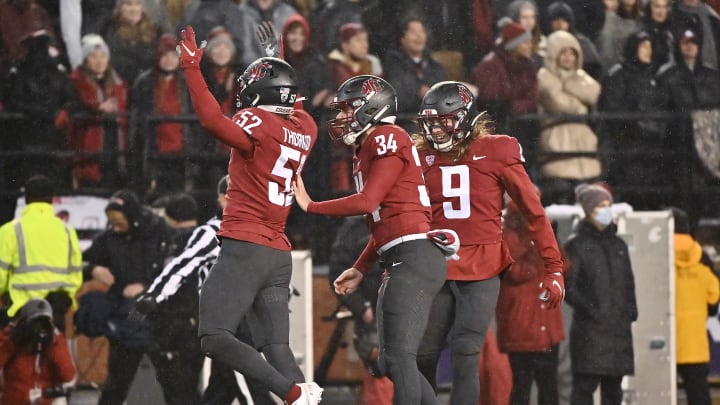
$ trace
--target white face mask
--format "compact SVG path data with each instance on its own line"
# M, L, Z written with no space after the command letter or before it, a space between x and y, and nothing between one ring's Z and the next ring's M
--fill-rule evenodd
M607 226L612 223L613 218L612 207L603 207L601 208L597 208L593 216L594 221L603 226Z

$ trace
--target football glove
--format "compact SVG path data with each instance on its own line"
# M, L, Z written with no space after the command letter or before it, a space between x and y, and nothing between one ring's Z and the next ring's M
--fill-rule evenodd
M459 260L458 252L460 247L460 242L459 237L455 231L450 229L435 229L430 231L425 235L437 246L438 246L445 256L447 260Z
M184 69L189 68L199 68L200 61L204 52L207 41L203 41L199 47L197 46L194 31L192 27L188 25L185 29L181 31L182 40L179 43L176 48L177 53L180 58L181 67Z
M543 290L539 297L542 301L546 302L549 308L555 308L561 304L565 295L564 278L561 272L556 272L552 273L546 273L543 278L542 282L540 284L540 288Z
M259 41L267 56L269 57L282 58L280 51L279 39L272 22L268 21L264 21L256 27L256 31Z

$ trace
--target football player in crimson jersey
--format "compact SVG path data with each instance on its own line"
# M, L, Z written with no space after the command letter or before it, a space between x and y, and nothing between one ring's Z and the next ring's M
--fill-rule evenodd
M438 358L451 327L454 332L452 340L453 388L450 404L477 404L480 391L478 375L478 356L483 344L488 325L494 314L500 285L498 275L513 262L503 240L501 226L501 214L504 192L508 193L527 219L534 243L543 258L546 273L536 293L548 308L559 306L564 295L561 257L553 231L533 185L525 170L521 146L514 137L487 134L487 120L477 111L474 97L466 86L457 82L440 82L431 87L422 100L418 119L422 136L417 141L432 208L432 226L455 230L460 238L459 260L448 262L448 277L433 304L427 328L418 353L418 364L425 377L434 384Z
M349 79L339 87L333 105L337 112L336 118L327 122L331 137L355 148L354 171L357 193L347 197L323 202L313 202L308 195L299 176L295 185L296 200L301 208L311 213L339 216L364 215L372 233L367 246L353 267L343 272L333 283L337 294L344 295L355 290L372 263L381 257L386 273L380 288L376 312L381 351L378 367L394 382L394 404L405 405L436 404L436 396L431 386L418 370L416 356L433 298L444 282L446 275L445 255L428 238L431 212L418 155L407 132L394 124L397 107L395 91L384 79L367 75Z
M290 404L318 404L323 390L314 383L306 383L289 346L288 288L291 276L291 246L284 232L286 220L293 202L290 180L300 173L317 137L317 127L310 115L298 107L295 71L284 61L272 57L261 58L250 64L238 80L237 106L239 110L232 119L225 117L206 85L199 69L204 44L198 49L192 28L187 26L182 35L178 50L194 108L200 122L212 135L231 147L228 175L227 202L218 234L221 244L219 255L201 290L199 309L199 333L202 349L209 357L227 364L244 375L259 381ZM254 348L235 338L234 333L246 314L256 344L265 356L266 362Z

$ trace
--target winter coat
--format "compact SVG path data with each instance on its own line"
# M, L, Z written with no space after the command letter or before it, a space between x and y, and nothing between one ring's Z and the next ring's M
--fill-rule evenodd
M383 64L385 68L385 79L392 85L396 92L398 101L397 109L399 114L410 114L412 117L410 127L416 129L415 116L423 99L419 93L420 89L424 84L429 87L438 82L447 80L447 75L442 65L430 57L429 53L425 54L420 62L422 70L421 74L417 74L415 62L401 49L394 49L387 52Z
M24 57L26 53L26 49L23 45L22 40L29 34L41 30L46 30L55 44L56 36L53 27L52 21L46 10L39 2L30 0L9 0L0 2L0 78L4 79L10 67Z
M217 26L223 26L229 31L236 49L236 55L243 54L243 44L245 32L242 12L234 1L230 0L192 0L185 9L183 17L175 30L176 34L180 32L188 25L192 25L197 41L206 40L210 31ZM252 39L256 41L257 37L253 31L252 35ZM256 28L252 26L252 30Z
M494 51L487 55L479 64L474 67L472 74L472 83L478 87L477 102L479 111L486 110L498 123L498 131L503 132L507 130L506 124L508 116L536 112L538 103L537 70L534 62L530 59L517 59L501 47L496 47Z
M698 14L690 12L681 5L679 1L674 2L670 12L673 35L676 39L680 38L683 32L689 29L698 35L703 41L703 46L714 42L716 61L717 63L714 67L708 60L704 60L704 64L716 69L720 69L720 16L710 7L704 2L700 2L697 9L703 8L708 15L709 23L708 27L704 27L701 19ZM707 28L712 35L712 39L706 41L704 28Z
M568 268L566 290L566 300L574 309L572 325L570 329L570 345L573 373L619 376L634 374L633 344L631 324L638 319L634 279L627 244L616 235L616 227L612 224L601 231L586 219L579 223L576 233L565 244Z
M676 362L680 364L707 363L710 359L710 351L706 324L708 316L708 304L717 304L720 294L720 284L710 268L701 263L702 247L688 234L674 234L675 256L675 285L676 337L677 341Z
M361 75L368 75L383 76L383 68L380 60L377 56L370 54L367 55L367 60L361 61L359 71L354 71L346 62L346 57L339 49L335 49L329 53L327 58L329 67L336 86L338 87L348 79Z
M652 68L655 73L662 66L674 60L673 47L674 39L669 18L663 23L654 22L650 15L650 2L648 2L644 16L642 20L642 28L650 37L652 45Z
M318 2L316 7L311 12L309 16L310 24L313 28L311 36L307 38L311 41L315 49L322 54L326 54L339 45L337 42L337 33L342 25L348 23L363 23L362 16L364 5L359 2L348 0L342 0L338 1L328 1Z
M38 355L23 346L17 346L11 337L16 326L12 324L0 330L0 367L4 376L4 382L0 395L3 404L24 405L31 405L28 396L30 389L34 387L36 379L39 387L43 389L70 382L75 378L75 369L65 337L56 329L53 343ZM51 405L54 400L47 398L42 398L37 402L33 402L32 405ZM35 370L36 356L40 356L38 375Z
M548 37L547 55L543 66L538 73L539 109L541 113L556 114L586 115L596 103L600 94L600 84L579 67L583 65L583 55L578 41L572 34L562 31L556 31ZM591 128L583 121L570 122L551 118L543 120L540 141L540 151L554 153L588 152L597 152L597 137ZM600 177L601 172L601 162L595 157L582 157L554 158L550 157L540 168L543 177L582 180ZM564 48L573 48L578 56L576 68L573 72L561 71L557 65L557 57Z
M564 339L564 330L561 308L548 309L544 303L538 299L537 286L541 283L545 273L544 263L537 249L533 243L525 220L519 209L514 204L509 206L504 222L503 236L514 262L502 278L496 309L497 335L499 347L502 352L537 352L550 351L552 347Z
M613 12L607 11L603 27L599 33L596 42L598 51L605 70L609 69L614 65L623 61L623 45L631 34L639 29L641 25L639 20L631 18L623 18Z
M118 33L121 23L114 18L105 28L102 35L108 45L113 66L126 83L132 85L142 71L152 68L154 63L154 52L156 43L162 32L154 24L152 27L152 39L148 42L144 41L140 32L135 32L135 36L130 40L123 40ZM149 18L144 12L142 18L143 22L149 22Z
M114 70L108 74L106 79L112 82L106 86L101 86L99 82L89 77L83 66L79 66L71 74L70 78L75 89L78 100L73 103L78 108L71 113L90 114L96 117L82 117L72 119L68 139L68 146L70 150L77 152L120 152L125 151L127 146L126 125L126 120L123 116L127 109L127 84ZM74 160L73 176L78 180L98 183L102 181L106 167L100 168L101 158L80 156ZM118 112L117 131L114 145L106 145L104 141L113 139L112 134L106 134L99 107L101 103L114 96L117 100Z
M291 5L279 0L272 0L272 4L269 9L264 11L259 9L257 5L257 0L247 0L239 7L242 17L242 22L241 26L242 32L242 53L238 53L241 62L243 66L248 66L257 59L267 55L257 38L256 29L262 21L269 21L273 23L275 30L279 33L283 32L283 27L288 18L298 12Z

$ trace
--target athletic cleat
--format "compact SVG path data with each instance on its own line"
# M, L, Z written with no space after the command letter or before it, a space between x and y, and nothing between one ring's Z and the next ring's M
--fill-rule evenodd
M324 390L320 387L314 382L310 382L308 383L301 383L297 385L301 387L301 394L299 398L290 405L316 405L320 403L322 394Z

